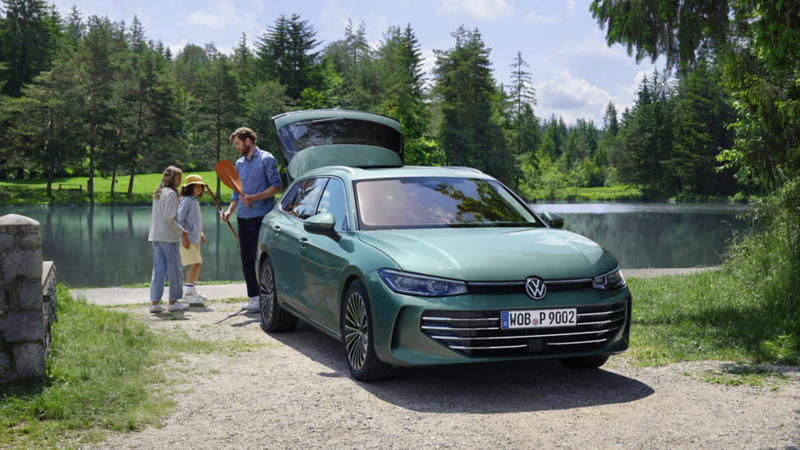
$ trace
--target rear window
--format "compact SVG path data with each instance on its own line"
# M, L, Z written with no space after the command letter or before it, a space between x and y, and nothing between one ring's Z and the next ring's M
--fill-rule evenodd
M367 145L385 148L402 155L402 134L393 128L379 123L360 120L334 118L297 122L283 127L278 130L278 139L288 153L294 154L307 148L325 145Z
M540 227L545 226L534 215L497 181L481 179L438 177L410 177L406 178L366 180L356 182L355 187L360 225L362 230L457 227Z

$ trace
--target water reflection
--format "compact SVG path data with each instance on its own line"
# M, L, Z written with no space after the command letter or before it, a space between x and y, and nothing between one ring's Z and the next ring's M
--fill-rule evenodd
M565 229L585 236L597 242L611 252L620 262L623 268L661 268L706 266L717 265L734 230L742 231L748 228L749 222L736 217L753 209L749 207L740 205L668 204L533 204L535 212L552 211L565 217Z
M659 267L688 267L717 264L732 230L744 230L748 223L735 217L749 209L735 206L603 204L539 204L532 207L538 212L546 210L563 215L566 220L565 228L590 238L608 249L628 268ZM148 240L151 207L86 207L0 207L0 215L12 213L28 216L40 222L45 259L56 261L61 279L73 286L117 286L149 281L152 268L152 247ZM200 280L243 280L237 241L220 219L214 207L204 205L201 209L207 242L202 248L204 262Z
M0 207L0 215L12 213L27 216L39 221L43 238L43 253L45 259L55 261L60 278L73 286L117 286L136 283L149 282L152 268L152 246L148 239L151 207L104 207L76 206L72 207ZM207 242L201 248L203 259L200 280L243 280L238 244L230 232L220 233L220 228L227 225L218 220L217 208L204 206L201 209ZM119 216L127 218L127 226L119 227Z

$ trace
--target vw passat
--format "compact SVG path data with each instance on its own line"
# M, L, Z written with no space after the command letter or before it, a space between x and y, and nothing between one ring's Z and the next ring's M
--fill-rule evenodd
M554 357L571 369L594 369L604 364L609 356L628 349L631 296L615 258L592 240L563 230L563 218L551 213L535 214L520 198L494 178L469 168L403 166L403 141L399 123L383 116L353 111L297 111L272 118L291 182L278 206L264 218L259 239L258 273L261 287L261 327L268 332L292 331L299 318L340 341L352 376L365 382L390 377L393 367Z

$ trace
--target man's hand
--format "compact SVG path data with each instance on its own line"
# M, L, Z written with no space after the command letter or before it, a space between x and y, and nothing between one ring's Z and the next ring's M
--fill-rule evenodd
M205 244L206 240L206 239L203 233L201 233L201 244Z
M229 212L221 212L221 215L220 213L221 218L224 222L228 222L231 215L231 213Z
M255 199L253 197L255 196L251 196L246 194L242 194L241 196L240 194L240 202L246 206L250 206L251 204Z

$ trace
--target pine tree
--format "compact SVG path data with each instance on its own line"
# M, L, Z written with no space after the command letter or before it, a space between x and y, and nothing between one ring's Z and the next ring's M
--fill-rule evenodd
M67 18L66 29L66 36L70 41L73 47L77 49L84 37L86 32L86 25L83 20L82 16L76 5L73 5Z
M433 94L441 109L442 118L439 130L439 142L446 155L448 164L475 167L501 179L510 179L514 170L514 161L506 148L502 129L493 118L504 107L500 103L500 95L493 78L489 56L490 50L485 45L478 31L467 31L462 25L452 34L456 42L453 48L445 51L435 50L437 59L434 70L435 83Z
M136 14L131 24L130 30L127 36L129 47L134 53L142 53L146 45L145 31Z
M511 74L512 84L512 99L514 103L515 111L513 120L516 124L517 129L515 150L518 156L523 153L523 132L524 122L532 123L530 117L523 118L523 111L524 105L536 105L535 93L535 89L531 87L532 79L530 73L523 68L528 67L527 63L522 57L521 52L518 52L513 63L509 66L514 69ZM532 147L531 152L536 151Z
M7 69L4 73L4 85L1 94L15 97L19 96L24 85L31 82L33 78L43 71L49 70L56 46L55 42L59 33L57 24L46 3L41 0L3 0L5 12L5 17L0 23L0 60L7 65Z
M612 101L609 101L606 110L604 117L604 132L608 134L613 137L616 136L619 131L619 125L617 117L617 112L615 107Z
M238 82L240 86L245 87L251 86L253 81L253 70L252 66L254 61L253 55L247 43L247 37L244 31L234 52L234 57L233 61Z

